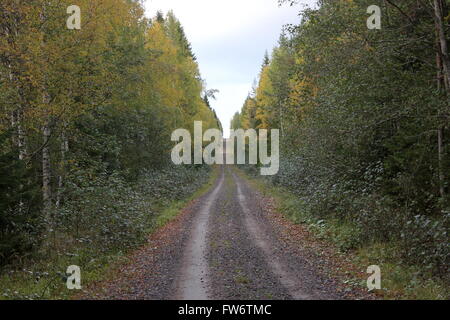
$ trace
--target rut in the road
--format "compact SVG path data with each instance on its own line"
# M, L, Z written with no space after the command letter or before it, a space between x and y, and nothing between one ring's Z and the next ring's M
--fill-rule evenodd
M254 191L228 167L222 167L222 173L219 184L210 195L203 199L203 204L196 217L189 241L186 247L179 279L178 298L189 299L323 299L336 297L324 290L324 284L317 280L317 276L307 268L305 262L300 258L296 258L280 243L263 214Z
M245 220L245 215L239 203L235 180L227 166L225 181L223 189L211 211L208 239L209 247L208 257L210 273L210 285L214 299L290 299L289 292L281 285L277 276L272 272L263 253L254 243L246 227Z
M205 300L209 298L208 289L208 270L206 258L207 245L206 241L206 237L211 207L216 200L219 192L222 188L223 182L223 169L218 183L214 190L204 198L202 206L194 219L192 233L189 241L184 252L183 265L181 272L178 288L178 298L182 300Z
M262 299L343 299L342 290L337 290L337 281L327 276L323 277L316 273L316 267L323 260L312 258L301 249L301 240L294 243L281 236L286 231L271 210L267 210L267 199L254 189L230 167L224 166L219 168L220 174L210 191L193 201L171 222L159 230L150 237L148 244L136 251L130 258L130 263L123 265L115 278L85 292L85 298L96 299L200 299L239 300Z
M251 236L254 244L264 253L267 263L270 267L273 273L278 276L280 282L287 290L292 298L299 300L311 299L314 297L299 285L301 280L290 270L286 264L286 262L280 261L280 257L278 257L275 251L276 248L270 242L270 240L255 219L250 208L246 197L242 189L240 180L236 180L236 176L233 172L233 177L236 182L238 196L241 207L245 217L245 225Z

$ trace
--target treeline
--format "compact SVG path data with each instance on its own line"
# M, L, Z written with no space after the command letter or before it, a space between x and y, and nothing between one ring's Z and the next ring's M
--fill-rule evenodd
M154 218L151 204L185 197L206 180L208 175L203 168L170 168L171 131L178 128L192 129L194 120L202 120L205 127L216 128L221 126L207 99L214 92L206 90L193 52L180 23L171 11L166 17L160 13L153 19L145 18L141 1L133 0L72 1L60 0L1 0L0 8L0 266L38 253L41 258L46 252L73 253L81 246L87 251L96 249L107 250L115 246L122 248L138 240L151 225ZM66 24L68 7L74 4L81 8L81 30L69 30Z
M270 57L266 54L257 85L247 98L241 112L234 116L230 127L281 129L281 170L272 181L292 189L302 204L300 211L318 221L334 219L353 225L341 244L343 249L353 249L372 243L383 243L396 246L396 255L406 263L420 266L436 275L448 277L449 256L450 176L449 124L450 106L450 63L447 43L450 33L449 1L374 1L320 0L316 9L307 9L301 13L302 21L299 25L288 26ZM366 24L368 7L375 4L381 8L382 30L369 30Z

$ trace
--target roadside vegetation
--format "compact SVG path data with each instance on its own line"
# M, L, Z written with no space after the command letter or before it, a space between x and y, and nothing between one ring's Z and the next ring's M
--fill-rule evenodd
M273 184L268 180L257 175L249 174L249 168L242 168L241 174L264 195L275 199L276 210L294 224L303 224L316 240L329 243L339 256L343 256L359 269L359 273L349 272L343 280L360 287L366 288L366 278L360 278L358 274L365 274L367 267L374 264L380 266L382 274L382 290L375 290L375 294L382 299L395 299L446 300L450 298L450 291L447 283L419 265L406 264L401 257L400 250L401 246L397 243L375 242L365 243L359 243L360 230L355 224L334 218L318 217L312 215L303 201L299 199L297 195L285 187ZM335 272L330 270L331 275Z
M69 1L26 1L4 0L0 5L0 299L28 299L61 297L65 295L64 286L67 266L75 265L81 266L83 283L100 276L111 263L131 249L142 243L154 228L165 223L180 204L208 181L211 169L200 166L175 167L170 164L171 132L179 128L192 129L194 121L202 121L205 128L221 128L220 124L208 101L215 91L207 89L201 77L196 59L180 23L172 12L149 19L145 17L141 1L134 0L76 1L82 12L81 30L69 30L66 25L68 7L73 4Z
M83 287L91 282L107 278L114 270L115 266L126 262L128 253L146 242L150 234L173 219L188 202L209 188L216 178L217 172L207 167L174 167L145 175L137 185L126 187L117 180L114 184L91 187L79 200L72 203L76 211L67 211L66 221L61 221L52 233L48 245L32 252L20 260L13 260L10 264L3 267L0 279L0 299L55 299L70 298L76 291L68 290L66 286L66 268L71 265L78 265L81 270L81 283ZM72 206L68 203L66 209Z
M447 42L450 35L448 1L402 1L395 5L388 1L343 1L321 0L316 9L307 9L301 12L302 23L285 28L273 53L265 55L260 74L242 109L232 120L231 129L280 129L280 172L269 180L272 185L290 191L282 199L281 210L296 222L308 224L316 234L333 240L343 252L357 252L362 261L382 266L385 287L389 288L389 296L394 297L397 290L408 297L441 298L448 297L450 256L448 231L450 224L450 181L449 114L450 82ZM382 30L369 30L366 25L368 7L375 4L382 9ZM247 168L256 174L256 168Z

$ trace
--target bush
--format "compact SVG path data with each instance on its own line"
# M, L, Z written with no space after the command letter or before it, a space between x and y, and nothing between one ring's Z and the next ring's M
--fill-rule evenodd
M398 250L397 255L406 263L420 266L434 274L443 277L448 277L449 253L448 237L449 219L449 213L435 214L433 210L429 210L424 214L415 214L421 207L417 203L409 202L409 207L403 205L397 194L383 194L383 189L379 188L377 183L384 174L380 164L364 170L365 174L358 177L328 172L327 168L314 167L314 163L308 163L301 156L282 157L280 163L280 171L277 175L268 178L271 183L287 188L296 196L297 200L293 200L281 208L293 221L307 223L319 234L323 234L327 229L334 241L342 251L352 250L373 243L397 243ZM247 172L255 171L245 167Z
M422 215L417 215L409 218L403 228L401 233L402 255L403 259L408 262L423 266L428 270L446 277L450 280L448 267L450 262L450 256L448 236L450 217L450 212L446 212L441 219L432 219Z
M0 154L0 267L8 263L12 258L22 256L28 253L39 244L38 236L41 230L36 211L38 208L36 198L37 188L29 183L31 174L30 170L26 168L23 162L18 160L18 150L12 149L8 152L2 152L8 148L2 148L11 138L10 134L2 134L0 137L0 146L2 151Z
M195 192L208 178L208 169L204 167L171 166L161 170L145 171L135 185L131 185L117 173L112 175L102 174L93 179L81 171L73 171L66 184L65 194L69 196L69 199L60 210L57 210L57 220L56 231L65 234L66 243L86 244L90 247L99 248L103 251L129 248L139 244L153 227L158 214L156 210L160 208L162 204L175 200L180 200Z

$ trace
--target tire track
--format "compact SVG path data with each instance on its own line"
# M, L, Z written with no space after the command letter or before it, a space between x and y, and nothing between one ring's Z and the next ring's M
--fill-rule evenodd
M216 188L202 201L204 202L192 223L193 227L189 241L186 246L183 258L181 272L178 282L177 299L182 300L207 300L209 296L208 264L206 258L207 244L206 237L209 224L209 220L211 208L215 202L219 193L222 189L224 177L224 173L222 168L220 177Z
M208 236L209 251L208 256L212 293L213 299L226 300L255 300L278 299L291 299L288 291L283 287L278 278L272 271L265 258L263 251L254 244L245 224L245 214L239 204L237 188L228 165L225 169L225 182L221 192L211 211L210 225Z
M105 283L101 284L101 288L86 293L85 298L106 299L206 300L210 299L223 300L271 300L342 299L346 298L336 280L320 272L316 266L323 264L322 258L312 257L302 249L302 239L292 242L286 241L282 227L267 208L266 199L228 166L221 166L219 176L210 190L184 208L178 217L151 236L148 243L132 255L130 263L122 267L118 276Z
M290 271L285 262L280 259L277 255L274 246L270 243L272 239L266 238L266 234L254 217L249 207L245 194L243 193L240 180L236 178L234 171L232 175L237 188L239 203L245 215L245 224L247 229L251 236L253 243L264 253L265 259L271 270L277 277L286 290L288 291L291 297L296 300L309 300L315 298L312 294L305 291L300 284L298 277Z

